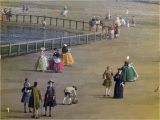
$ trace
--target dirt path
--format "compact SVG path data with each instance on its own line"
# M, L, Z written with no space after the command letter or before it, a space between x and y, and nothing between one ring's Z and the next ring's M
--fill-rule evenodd
M159 100L158 93L155 93L154 90L159 83L159 61L160 61L158 48L159 46L159 42L157 20L158 20L156 16L152 18L145 16L138 16L139 20L135 28L122 28L121 35L118 39L110 40L105 40L80 46L72 47L72 53L75 59L75 64L71 67L65 67L64 73L59 73L57 74L48 72L44 73L38 72L33 71L34 64L37 59L39 53L37 54L32 54L5 59L1 60L2 73L1 86L1 97L2 118L26 119L30 119L30 113L24 114L23 111L23 104L20 103L21 95L21 87L22 87L24 78L28 77L31 82L38 81L43 96L46 89L48 79L52 79L55 81L55 85L58 103L61 103L63 98L63 91L64 87L73 84L78 86L78 93L79 103L75 105L67 106L69 105L59 105L54 108L53 114L53 118L60 119L159 119ZM101 76L104 70L106 65L112 66L115 74L117 67L121 66L124 60L127 55L129 55L131 60L135 65L136 68L139 75L139 79L135 82L131 82L127 83L124 89L124 99L118 100L112 99L112 97L103 97L104 89L102 85L102 81ZM6 107L10 107L11 112L9 113L6 112ZM112 96L113 94L113 86L112 87ZM42 117L42 119L50 119L46 118Z

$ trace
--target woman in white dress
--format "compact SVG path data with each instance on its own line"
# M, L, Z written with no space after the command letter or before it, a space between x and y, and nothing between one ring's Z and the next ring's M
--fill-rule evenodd
M46 57L44 52L45 48L41 48L41 50L42 50L38 59L35 65L35 69L38 71L39 70L43 72L47 70L48 64L48 62L47 57Z

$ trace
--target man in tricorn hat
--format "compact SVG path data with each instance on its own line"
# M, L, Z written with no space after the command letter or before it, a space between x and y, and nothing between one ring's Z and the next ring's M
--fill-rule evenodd
M45 112L44 116L47 116L47 108L49 105L49 117L51 117L51 107L57 106L56 105L56 101L55 90L53 84L54 84L53 80L49 80L48 82L48 86L45 94L44 102Z

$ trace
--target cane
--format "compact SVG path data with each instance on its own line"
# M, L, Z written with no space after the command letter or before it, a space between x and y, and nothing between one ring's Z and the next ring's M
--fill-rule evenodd
M41 101L41 117L42 115L42 99Z

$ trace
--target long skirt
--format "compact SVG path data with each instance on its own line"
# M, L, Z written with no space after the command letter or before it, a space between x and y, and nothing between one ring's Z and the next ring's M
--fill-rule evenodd
M47 70L48 64L47 58L45 57L40 57L37 61L35 65L35 69L38 70L43 70L41 71Z
M108 36L109 34L109 39L114 39L114 30L109 30Z
M21 100L22 103L29 103L30 95L29 93L23 93Z
M54 68L55 72L62 72L64 70L64 66L63 62L59 62L61 63L54 63Z
M54 61L55 60L51 59L47 62L50 64L48 66L48 70L54 70Z
M34 100L34 97L31 96L29 100L29 105L28 106L32 108L37 109L40 107L40 101L38 100Z
M137 80L138 76L137 72L136 71L133 66L129 67L125 67L124 71L123 69L124 73L123 71L124 80L126 81L130 81L131 82Z
M123 98L123 87L119 84L115 84L114 91L114 98Z
M74 60L71 53L69 52L61 55L61 59L64 65L72 65L74 62Z
M90 29L93 31L96 31L96 25L90 25Z

